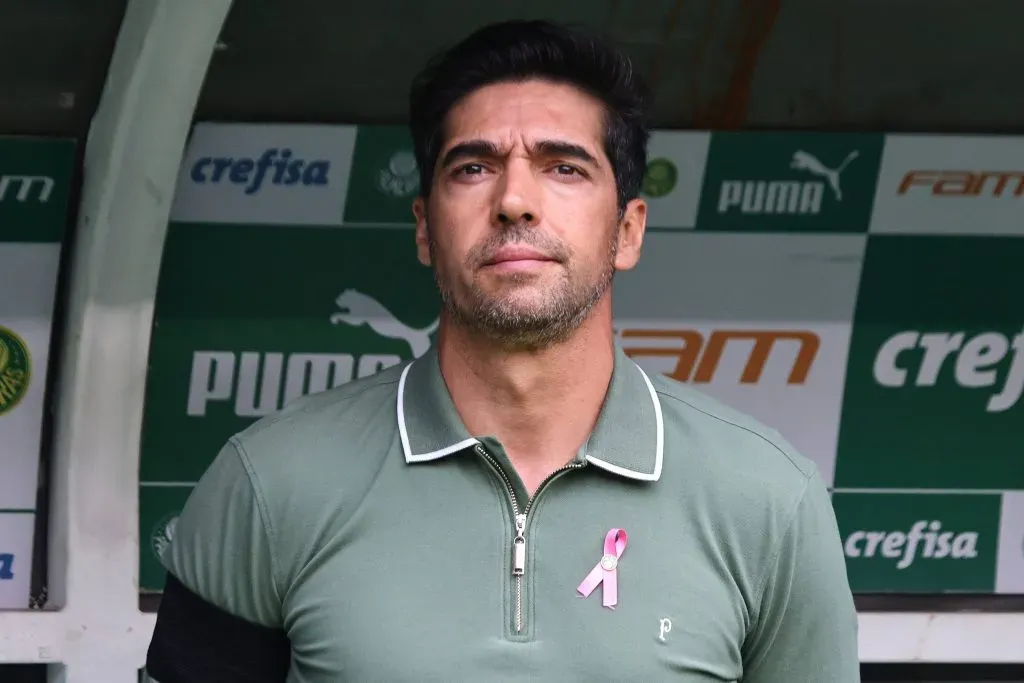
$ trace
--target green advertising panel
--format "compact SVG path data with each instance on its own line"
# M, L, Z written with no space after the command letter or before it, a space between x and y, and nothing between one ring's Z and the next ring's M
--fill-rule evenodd
M166 244L157 306L159 320L153 336L143 433L141 475L144 481L196 481L228 434L241 430L255 419L280 409L290 399L369 375L422 354L430 346L439 306L430 271L416 261L412 230L337 229L297 227L283 231L275 227L240 225L176 225Z
M835 481L841 487L1024 489L1024 412L1020 403L1024 387L1024 310L1021 306L1024 238L946 236L873 236L867 246L849 354Z
M28 137L0 137L0 243L60 243L65 232L69 196L74 165L75 144L72 140L47 139Z
M699 230L798 232L867 232L883 140L881 135L790 134L774 133L723 133L712 136L697 226Z
M413 216L411 208L412 200L419 192L419 174L412 147L412 140L407 128L395 126L360 129L356 142L352 164L352 171L345 208L344 224L413 224Z
M995 588L1000 521L1001 495L836 493L833 499L853 590L857 592L992 592Z

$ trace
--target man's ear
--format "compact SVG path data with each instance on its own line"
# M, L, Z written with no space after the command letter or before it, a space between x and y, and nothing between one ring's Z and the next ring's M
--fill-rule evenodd
M413 211L416 226L415 231L415 239L417 250L417 257L421 264L427 267L431 265L427 216L427 206L426 199L419 195L413 202Z
M636 266L639 259L646 228L647 208L645 200L637 198L630 201L625 208L619 227L617 242L617 251L614 265L617 270L629 270Z

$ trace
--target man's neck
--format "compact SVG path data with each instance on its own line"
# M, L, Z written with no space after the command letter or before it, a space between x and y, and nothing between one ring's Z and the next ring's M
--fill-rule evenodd
M614 364L614 346L609 316L596 310L568 341L542 350L529 352L510 352L482 342L456 326L443 323L438 345L440 368L456 409L470 433L477 436L490 435L500 440L528 489L549 473L567 463L588 438L596 422L607 392Z

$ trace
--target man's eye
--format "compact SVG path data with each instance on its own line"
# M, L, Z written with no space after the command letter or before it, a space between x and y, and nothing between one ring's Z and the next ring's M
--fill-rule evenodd
M456 171L457 174L474 175L482 173L485 170L481 164L467 164L458 168Z
M562 164L555 167L556 172L561 175L570 175L579 174L579 170L572 166L564 164Z

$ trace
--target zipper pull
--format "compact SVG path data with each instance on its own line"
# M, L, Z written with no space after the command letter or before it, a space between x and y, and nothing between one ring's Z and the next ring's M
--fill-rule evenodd
M521 514L516 516L515 522L516 530L516 535L513 544L513 555L514 559L513 568L513 575L520 576L525 573L526 555L525 525L526 519L525 515Z

